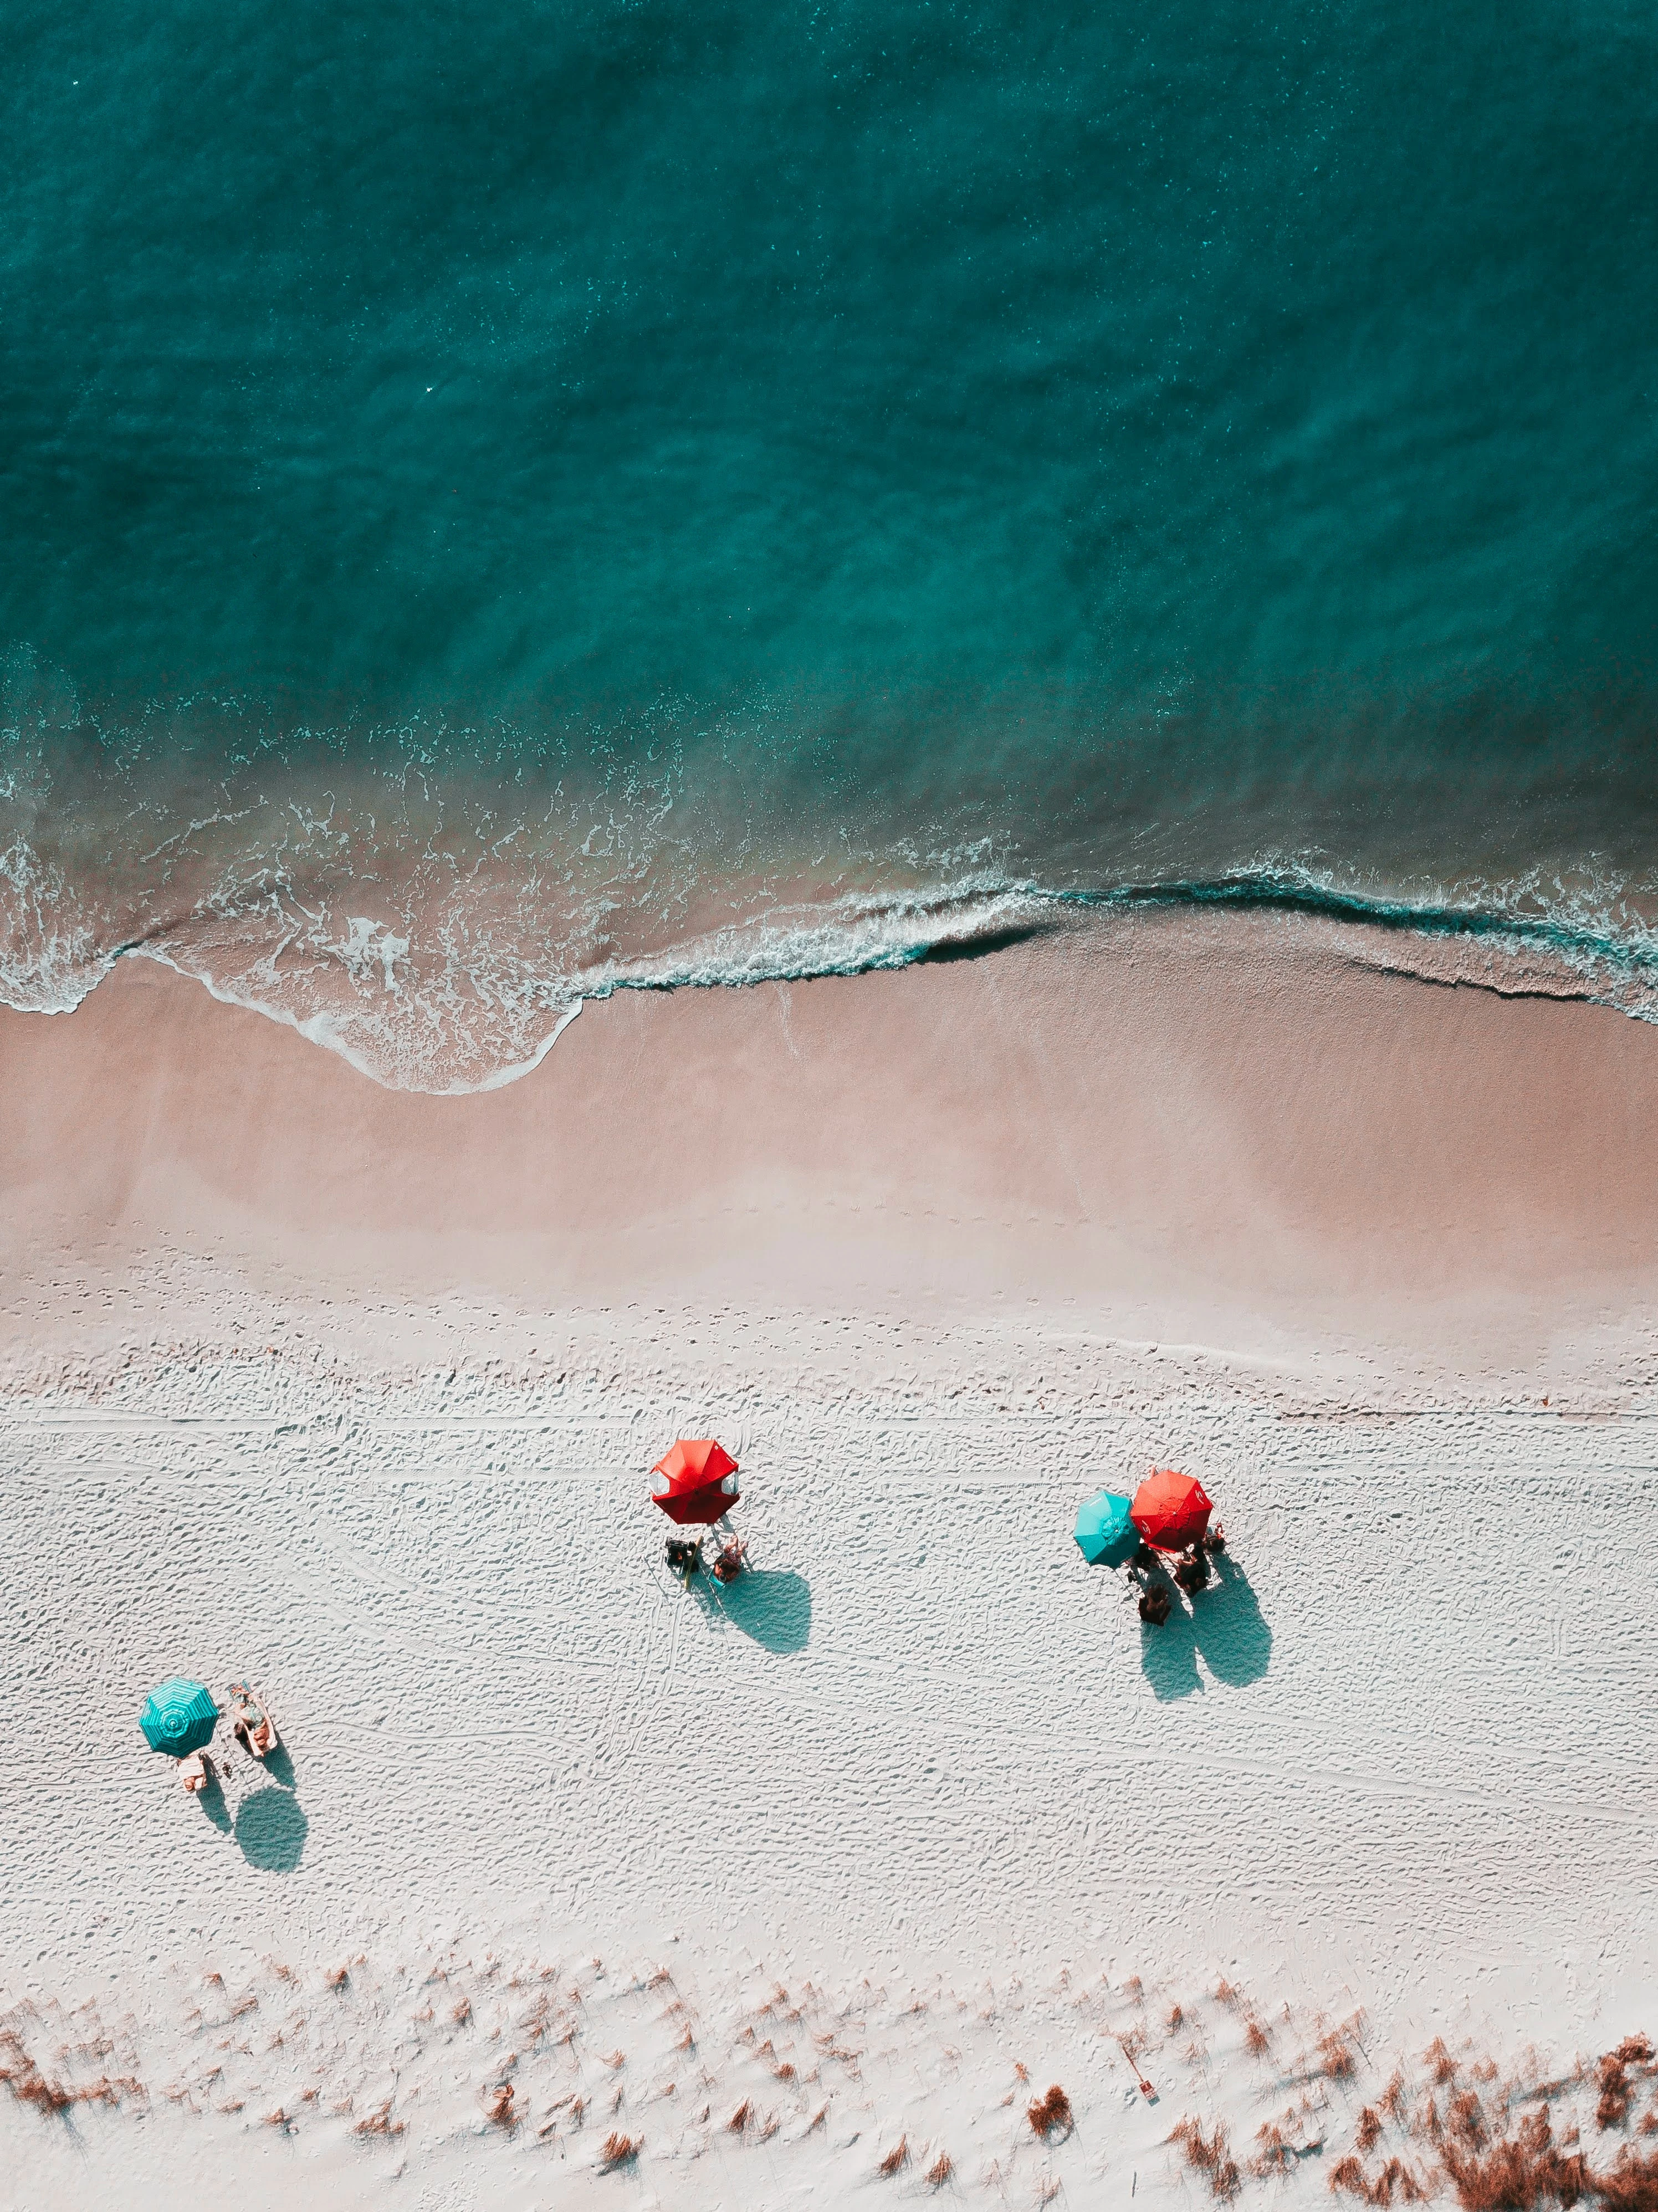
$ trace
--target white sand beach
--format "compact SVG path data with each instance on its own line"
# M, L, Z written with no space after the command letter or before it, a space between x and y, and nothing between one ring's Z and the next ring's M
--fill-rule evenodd
M1652 2069L1631 2053L1622 2114L1596 2062L1658 2023L1652 1763L1658 1517L1658 1030L1599 1006L1390 973L1386 945L1308 921L1141 917L883 975L590 1004L534 1074L494 1093L443 1099L384 1091L301 1036L131 958L69 1016L0 1015L6 1606L0 1961L0 2155L16 2206L838 2207L872 2193L993 2205L1360 2202L1363 2189L1476 2202L1485 2157L1537 2112L1595 2177L1651 2152ZM1230 1538L1218 1581L1160 1631L1072 1542L1076 1504L1161 1464L1200 1476ZM647 1473L675 1436L718 1435L739 1458L752 1572L725 1592L671 1581ZM149 1686L175 1672L263 1689L285 1743L269 1773L232 1748L223 1793L194 1802L136 1728ZM1028 2108L1055 2083L1070 2116L1039 2131Z

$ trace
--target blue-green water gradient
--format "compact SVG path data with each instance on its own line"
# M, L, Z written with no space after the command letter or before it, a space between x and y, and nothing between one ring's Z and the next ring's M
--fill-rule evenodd
M1658 574L1658 26L1634 6L1009 5L201 6L169 0L142 14L15 8L0 101L0 639L11 655L3 763L13 977L88 971L132 933L199 940L260 904L327 910L323 963L364 877L398 885L365 921L398 937L411 989L431 912L409 884L438 855L449 889L480 854L491 897L470 924L531 994L705 928L727 884L745 927L783 883L864 915L884 899L1293 875L1367 897L1573 913L1636 953L1654 892ZM276 836L276 817L334 820L348 781L354 842ZM593 834L616 862L593 908Z

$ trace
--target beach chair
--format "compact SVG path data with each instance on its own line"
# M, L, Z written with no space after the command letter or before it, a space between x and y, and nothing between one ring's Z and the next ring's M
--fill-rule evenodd
M191 1795L202 1790L214 1777L214 1769L210 1760L203 1752L197 1751L181 1759L179 1767L179 1778L183 1787Z
M665 1556L669 1569L688 1585L692 1576L700 1571L703 1564L701 1540L670 1537L666 1541Z

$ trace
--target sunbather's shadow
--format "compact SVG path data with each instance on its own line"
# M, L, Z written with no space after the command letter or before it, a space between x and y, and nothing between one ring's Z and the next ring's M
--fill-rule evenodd
M235 1839L250 1864L262 1870L287 1873L298 1865L308 1832L308 1820L291 1791L268 1785L243 1801L234 1823Z
M1212 1562L1213 1582L1187 1601L1171 1588L1173 1607L1162 1628L1142 1623L1142 1667L1158 1701L1175 1700L1205 1687L1197 1659L1218 1681L1241 1687L1260 1679L1267 1670L1273 1638L1246 1574L1229 1555L1222 1554Z
M703 1593L739 1631L774 1654L790 1654L805 1649L809 1641L811 1622L811 1586L804 1577L790 1571L745 1570L731 1584Z
M284 1788L291 1790L295 1786L295 1773L292 1759L286 1745L280 1742L265 1755L261 1763L268 1775Z
M1161 1626L1141 1621L1142 1667L1156 1698L1160 1702L1174 1701L1203 1688L1196 1661L1197 1646L1193 1614L1173 1592L1175 1601L1167 1620Z
M1246 1573L1228 1553L1220 1554L1214 1561L1215 1583L1195 1598L1193 1609L1196 1646L1206 1668L1219 1681L1242 1686L1260 1680L1268 1669L1273 1638Z
M233 1823L221 1782L215 1772L195 1795L197 1802L210 1821L221 1833L229 1833Z

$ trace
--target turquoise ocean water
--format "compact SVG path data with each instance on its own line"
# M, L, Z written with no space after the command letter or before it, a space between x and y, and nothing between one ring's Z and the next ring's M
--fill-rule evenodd
M123 950L149 951L328 1041L386 1082L471 1088L531 1062L582 994L629 984L806 974L911 958L937 941L1017 926L1061 898L1303 902L1528 946L1619 1004L1650 1007L1658 961L1658 21L1631 5L541 5L113 9L14 9L0 140L0 994L17 1006L72 1006Z

